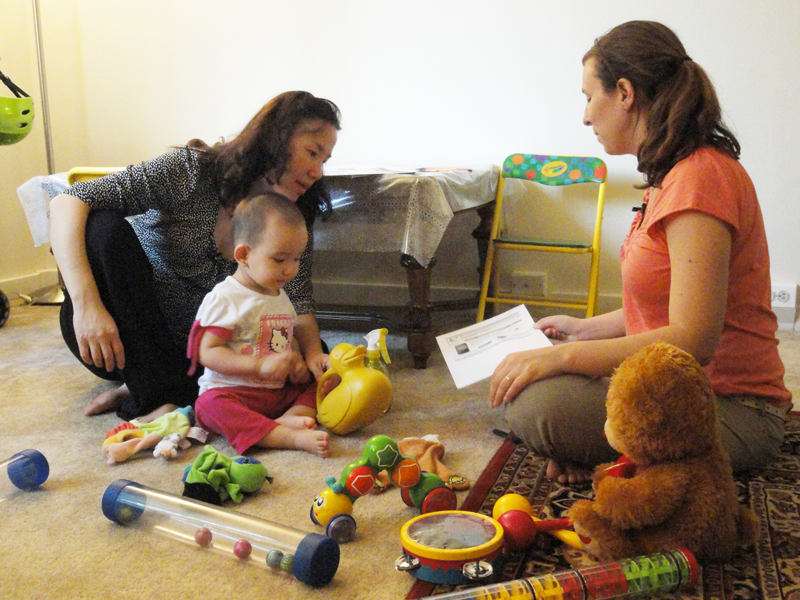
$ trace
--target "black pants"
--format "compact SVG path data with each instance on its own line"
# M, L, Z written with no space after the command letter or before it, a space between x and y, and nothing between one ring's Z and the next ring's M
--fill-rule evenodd
M112 211L91 211L86 226L86 244L88 258L102 301L116 323L125 353L125 368L110 372L81 360L73 324L73 306L67 290L60 314L62 335L69 348L85 367L102 379L125 382L132 396L123 402L117 410L117 416L126 420L141 416L167 403L183 406L195 403L198 393L197 376L188 377L189 361L186 357L186 349L175 341L159 308L155 293L152 268L131 225L119 214Z

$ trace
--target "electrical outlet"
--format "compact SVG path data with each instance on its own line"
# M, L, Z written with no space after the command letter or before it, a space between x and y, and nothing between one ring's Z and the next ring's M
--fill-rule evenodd
M511 277L511 282L512 292L516 295L528 297L545 297L546 277L544 273L532 273L528 272L514 271Z
M783 307L795 309L796 299L797 286L793 285L789 286L785 285L771 285L772 296L771 303L772 307Z

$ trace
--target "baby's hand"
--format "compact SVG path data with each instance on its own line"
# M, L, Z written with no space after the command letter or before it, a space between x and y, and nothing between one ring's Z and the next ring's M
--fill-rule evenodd
M320 396L324 398L340 384L342 380L341 376L333 372L325 382L321 389L319 389Z
M320 352L310 355L306 355L306 362L309 369L317 380L321 379L327 370L331 369L330 359L329 355Z
M301 354L298 352L290 352L294 357L294 363L293 368L289 375L290 381L295 384L305 384L309 382L311 377L311 374L307 365Z
M293 353L289 351L269 354L259 361L258 377L262 379L285 381L294 370L294 360Z

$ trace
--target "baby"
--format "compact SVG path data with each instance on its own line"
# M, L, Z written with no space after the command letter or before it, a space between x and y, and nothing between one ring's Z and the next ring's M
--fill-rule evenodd
M303 216L292 202L277 194L269 193L240 202L234 214L231 229L237 270L207 294L198 311L189 341L189 352L194 369L197 361L206 368L199 381L200 393L195 406L197 425L224 436L239 455L252 447L299 449L324 457L328 455L329 433L316 429L316 387L293 335L297 315L283 288L298 272L300 257L309 240Z

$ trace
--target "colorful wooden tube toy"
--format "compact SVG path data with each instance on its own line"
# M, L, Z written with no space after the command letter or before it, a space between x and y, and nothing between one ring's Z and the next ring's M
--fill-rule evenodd
M674 592L680 588L695 585L699 576L700 569L694 557L688 550L681 549L607 563L584 568L478 587L430 597L424 600L490 600L494 599L533 600L607 600L648 596L658 593Z
M338 483L333 476L326 479L327 487L314 500L310 512L312 522L326 528L326 534L340 543L350 542L355 535L356 523L352 515L353 505L357 499L371 491L380 472L386 470L394 484L401 488L404 502L421 510L423 514L438 511L455 509L457 504L455 493L435 474L422 471L417 461L412 457L400 454L397 442L385 435L376 435L367 442L361 459L345 467Z

